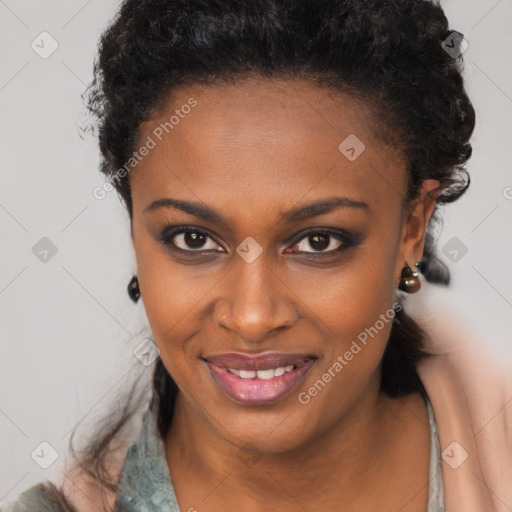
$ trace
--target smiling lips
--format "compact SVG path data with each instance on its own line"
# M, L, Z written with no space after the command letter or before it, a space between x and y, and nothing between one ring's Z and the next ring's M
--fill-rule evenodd
M239 402L256 405L275 401L285 396L300 383L316 361L316 357L305 354L294 354L272 353L263 354L257 357L246 354L233 353L210 356L204 358L213 379L220 388L229 396Z

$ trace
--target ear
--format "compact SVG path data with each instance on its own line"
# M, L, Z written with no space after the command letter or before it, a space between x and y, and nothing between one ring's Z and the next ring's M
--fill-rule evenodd
M440 191L439 181L435 180L424 180L417 196L407 208L404 212L400 245L395 273L396 286L399 282L402 268L407 264L414 270L414 265L421 260L423 254L428 225L431 217L435 209L437 196Z

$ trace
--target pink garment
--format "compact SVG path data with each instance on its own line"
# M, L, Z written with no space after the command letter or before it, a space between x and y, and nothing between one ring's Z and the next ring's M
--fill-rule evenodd
M422 291L404 301L404 309L419 322L429 335L426 349L436 355L419 363L418 372L430 398L438 427L441 449L443 456L442 466L446 512L510 512L512 508L512 364L509 350L507 354L501 354L493 347L486 347L483 335L476 332L475 326L469 325L467 312L454 312L460 303L446 288L424 283Z

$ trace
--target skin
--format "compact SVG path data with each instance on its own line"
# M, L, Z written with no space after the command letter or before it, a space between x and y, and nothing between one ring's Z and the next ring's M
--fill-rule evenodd
M281 511L343 510L424 511L427 505L430 438L426 405L418 393L394 400L379 393L380 361L390 333L391 321L306 405L298 402L298 393L308 390L349 348L353 340L392 307L402 266L421 260L427 226L434 209L437 181L425 181L418 197L411 203L404 202L407 180L406 166L399 149L381 142L371 110L349 96L297 79L291 82L251 78L237 84L183 87L169 95L159 112L140 127L139 144L193 96L199 104L157 144L130 174L133 204L132 234L141 293L151 328L163 362L180 389L170 432L164 442L172 480L181 510L258 512L269 509ZM318 359L298 389L273 404L243 405L226 396L214 383L201 357L228 352L258 353L265 351L313 353ZM290 208L340 195L368 205L364 208L344 207L288 224L282 216ZM225 218L225 222L206 220L168 206L145 211L150 204L164 197L206 203ZM194 226L210 233L201 247L187 245L183 234L172 239L182 252L159 240L168 224ZM309 228L342 229L360 237L353 247L331 237L321 256L304 231ZM350 134L355 134L367 147L355 161L349 161L337 147ZM235 250L248 237L254 238L264 251L254 262L248 264Z

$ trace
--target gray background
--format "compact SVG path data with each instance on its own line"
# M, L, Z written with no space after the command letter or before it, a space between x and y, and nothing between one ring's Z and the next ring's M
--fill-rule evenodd
M97 40L104 25L114 13L119 2L110 0L68 1L0 0L0 40L2 45L0 73L0 451L0 503L8 502L32 485L47 478L58 482L71 429L83 419L93 422L109 409L115 394L127 389L134 375L134 350L149 334L142 304L135 306L126 295L126 285L135 267L130 240L128 219L114 191L100 202L92 196L93 188L104 183L97 169L99 159L95 140L88 136L82 139L79 128L85 121L80 96L90 79ZM442 3L453 28L464 33L470 45L465 53L468 90L477 111L477 128L473 138L474 152L468 168L474 181L465 198L445 209L445 222L439 245L448 254L456 248L458 261L449 262L453 277L450 299L482 335L490 349L509 357L512 307L511 236L512 202L512 75L510 68L512 0L447 0ZM46 440L61 455L47 470L40 467L30 456ZM30 45L45 30L58 42L58 48L47 60L40 57ZM43 236L51 240L58 252L43 263L32 251Z

